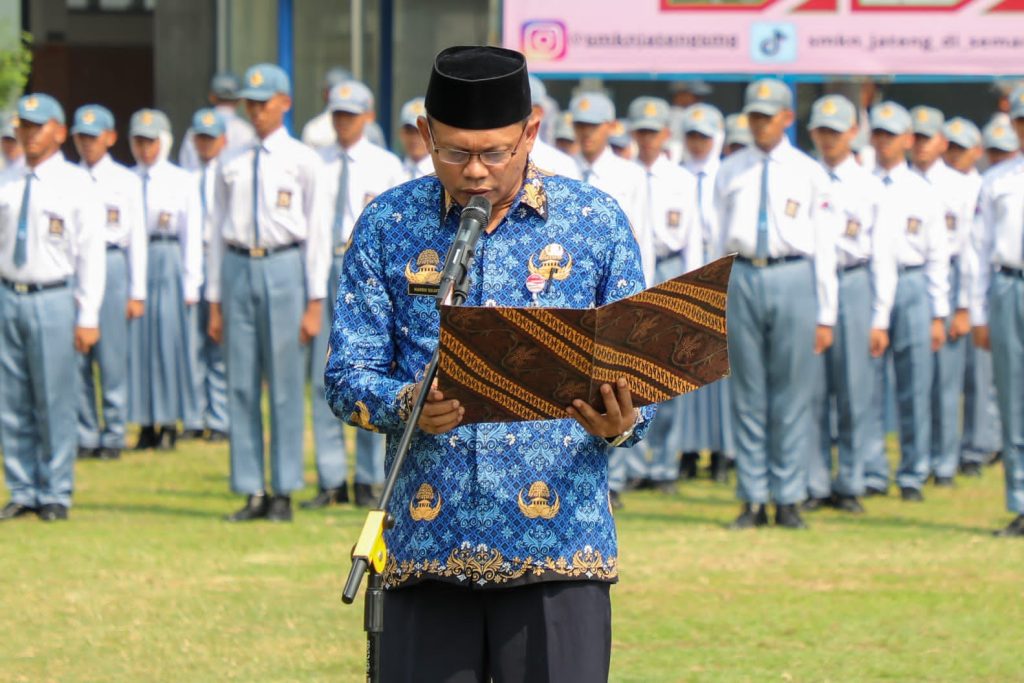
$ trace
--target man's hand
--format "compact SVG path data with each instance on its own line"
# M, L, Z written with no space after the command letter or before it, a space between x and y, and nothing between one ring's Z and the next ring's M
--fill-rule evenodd
M889 338L887 330L879 328L872 328L870 332L869 348L871 356L875 358L881 357L885 352L889 345Z
M299 338L302 345L308 345L312 339L318 335L322 326L322 300L311 300L308 303L300 325L300 334Z
M223 340L223 321L222 317L221 304L211 302L209 308L209 319L207 333L210 338L218 345L222 344Z
M619 378L614 389L607 383L602 385L600 389L606 412L602 414L580 399L573 401L573 406L566 408L568 415L577 421L589 434L607 439L613 439L630 429L636 423L637 411L633 406L628 381L624 378Z
M76 351L83 354L88 353L99 340L100 334L98 327L87 327L75 326L74 343Z
M460 405L457 400L446 401L443 394L437 388L436 379L432 384L417 425L423 432L436 435L445 433L457 427L463 418L465 410ZM422 381L413 390L412 403L415 406L423 387Z
M953 317L949 332L949 340L955 341L969 334L971 330L969 315L967 309L957 309Z
M126 308L126 318L129 320L137 319L144 315L145 307L145 302L142 300L135 300L133 299L128 301Z
M945 320L942 318L936 318L932 320L931 329L931 348L932 352L937 352L945 342L946 338Z
M976 347L986 350L991 350L990 333L989 325L973 326L973 342Z
M833 340L833 327L824 325L817 325L815 334L814 353L819 355L823 353L832 346Z

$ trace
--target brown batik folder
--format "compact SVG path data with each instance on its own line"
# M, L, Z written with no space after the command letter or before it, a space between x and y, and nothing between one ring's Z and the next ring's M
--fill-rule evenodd
M728 256L617 302L590 309L482 307L442 307L438 386L447 399L457 399L466 410L462 424L558 419L567 417L565 409L578 397L604 413L599 386L627 377L635 406L661 402L723 378L729 371L726 332L726 298L733 257Z

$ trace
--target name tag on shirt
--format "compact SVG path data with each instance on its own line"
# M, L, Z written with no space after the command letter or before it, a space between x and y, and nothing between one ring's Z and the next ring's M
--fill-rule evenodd
M845 235L850 238L855 238L859 235L861 228L860 222L857 219L851 218L846 222Z
M957 218L955 214L951 212L947 212L945 215L946 226L948 231L952 232L956 231L957 227Z
M276 206L279 208L284 208L286 209L291 208L292 200L292 191L283 189L277 191L277 197Z
M907 232L912 235L915 235L919 233L922 223L921 219L914 217L909 217L907 223Z
M49 234L53 236L61 237L64 235L65 229L64 219L58 216L51 215L49 219L48 230Z
M107 215L107 226L115 226L119 225L120 221L120 212L118 207L112 207L107 207L106 217Z
M800 204L794 200L790 199L786 201L785 210L785 215L790 218L795 218L799 210Z
M158 214L158 229L165 230L169 229L171 221L171 213L163 211Z
M666 217L666 222L669 227L674 228L678 228L681 223L681 212L677 210L668 210Z

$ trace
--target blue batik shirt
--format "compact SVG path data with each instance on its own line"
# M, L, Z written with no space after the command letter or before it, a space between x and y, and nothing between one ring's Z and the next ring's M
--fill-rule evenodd
M439 580L474 587L500 587L549 580L617 580L617 539L608 497L607 468L610 449L605 439L589 435L574 419L462 425L443 435L416 434L388 508L396 523L385 535L389 552L384 585L394 588L425 580ZM441 264L455 236L461 213L436 176L424 176L375 197L358 220L341 272L325 374L326 398L336 414L354 426L388 434L388 467L404 426L397 396L420 378L438 343L439 317L434 298ZM531 163L520 191L503 221L478 244L466 306L564 307L580 309L602 305L641 291L645 287L637 244L625 215L612 197L586 184L563 177L542 175ZM624 448L642 439L655 408L641 409L642 421ZM544 288L526 280L543 263L550 268Z

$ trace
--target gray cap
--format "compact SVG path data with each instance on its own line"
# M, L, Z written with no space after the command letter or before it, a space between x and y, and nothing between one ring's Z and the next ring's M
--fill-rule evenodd
M982 133L984 149L994 149L1007 152L1013 152L1019 149L1020 143L1015 131L1012 126L1006 125L997 121L993 121L985 126Z
M910 116L906 109L897 103L890 101L886 101L875 105L871 108L869 118L871 130L881 130L895 135L899 135L909 132L912 127Z
M687 80L685 81L678 81L672 82L669 86L669 93L674 94L688 92L700 97L708 97L712 92L712 88L709 84L702 80Z
M563 112L557 119L554 131L554 140L565 140L575 142L576 139L571 112Z
M649 97L637 97L630 105L628 110L630 127L631 130L649 130L660 131L669 126L670 107L664 99Z
M631 144L632 140L628 123L626 119L620 119L613 122L611 132L609 136L609 144L614 147L622 148L627 147Z
M915 135L921 135L930 138L942 132L942 127L945 121L943 113L934 107L920 105L911 109L909 113L912 121L912 129Z
M608 96L602 93L591 92L578 95L572 99L569 107L574 123L589 124L599 124L614 121L616 117L614 105Z
M349 80L335 86L329 91L327 105L330 112L345 112L353 114L363 114L374 110L374 98L372 93L366 85L359 81Z
M824 128L843 133L848 131L856 125L856 109L850 100L841 95L831 94L818 99L813 105L808 130Z
M748 146L753 144L753 137L749 127L749 122L746 114L740 113L734 113L725 118L725 133L724 144L726 147L733 144L740 144Z
M245 84L239 94L240 98L255 101L266 102L277 94L291 95L291 84L289 76L278 64L262 63L249 68L244 78Z
M542 106L547 95L546 85L536 76L530 75L529 80L531 99L532 106Z
M17 114L14 112L4 112L0 114L0 138L15 138L16 129L19 121Z
M1011 94L1009 99L1010 109L1009 113L1011 118L1024 118L1024 86L1018 86Z
M954 117L946 122L943 128L943 134L950 143L968 149L976 147L981 144L981 133L974 123L962 117Z
M130 121L129 132L130 136L152 139L158 139L161 133L171 133L171 128L170 123L166 115L161 111L154 109L141 109L133 114Z
M704 103L698 103L686 108L683 113L682 126L683 135L693 132L708 137L714 137L724 128L722 113L714 106Z
M336 66L327 70L323 79L322 84L322 89L329 89L342 83L353 79L353 73L346 68Z
M417 121L420 116L425 116L424 97L417 97L405 103L402 108L400 114L400 124L403 126L417 127Z
M209 89L216 97L227 100L237 100L240 87L240 82L235 74L228 72L222 72L214 75L211 79Z
M780 80L767 78L757 80L748 85L745 94L745 103L743 113L757 113L769 116L773 116L784 110L793 110L793 94L789 87Z

